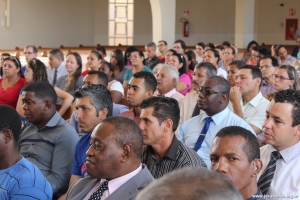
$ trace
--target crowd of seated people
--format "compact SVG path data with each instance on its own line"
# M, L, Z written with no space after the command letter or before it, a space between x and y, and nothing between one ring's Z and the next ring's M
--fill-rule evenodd
M219 45L200 42L196 44L194 50L187 50L184 40L175 40L170 50L166 41L161 40L156 43L148 42L143 50L133 46L128 47L124 53L119 48L110 52L110 61L104 59L107 53L103 46L98 46L87 54L87 66L83 66L82 56L76 52L70 52L65 56L60 49L52 49L49 54L49 67L37 58L37 48L33 45L28 45L23 49L27 64L22 67L20 60L16 57L5 54L1 54L0 71L0 188L0 199L11 199L28 195L38 199L176 199L278 199L300 199L300 176L297 170L300 165L300 97L299 85L300 71L299 53L288 54L284 46L280 45L269 48L260 46L254 41L249 42L244 57L238 57L238 48L226 41ZM73 107L77 108L67 118L64 114ZM22 173L26 174L28 182L22 177ZM34 176L38 184L31 180Z

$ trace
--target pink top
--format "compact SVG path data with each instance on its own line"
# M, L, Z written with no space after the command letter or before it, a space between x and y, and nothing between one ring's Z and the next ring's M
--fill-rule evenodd
M7 88L4 90L3 86L2 88L2 83L3 79L0 79L0 104L3 104L8 105L16 109L17 102L19 97L20 89L21 91L22 87L26 85L26 83L25 79L21 78L19 78L18 82L17 82L12 86L8 88Z
M187 86L187 88L180 92L181 94L185 96L188 92L191 87L191 81L190 77L186 74L182 74L179 78L179 82L182 82L186 84Z
M190 69L189 70L187 73L187 74L190 78L191 82L193 80L192 75L194 71Z

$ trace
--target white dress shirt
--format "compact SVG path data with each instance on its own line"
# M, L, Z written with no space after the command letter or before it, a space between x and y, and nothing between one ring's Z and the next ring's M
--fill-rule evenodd
M278 152L282 155L282 159L278 159L276 163L276 168L273 179L270 186L269 190L267 194L270 195L282 195L282 197L287 197L287 195L294 195L294 199L300 199L300 171L299 173L300 167L300 141L294 145ZM265 169L268 165L270 161L271 153L277 150L273 146L268 144L260 148L261 159L263 164L262 170L260 172L257 177L257 181L259 179ZM269 198L272 199L293 199L291 198L283 198Z
M179 105L181 104L181 102L184 98L184 97L181 93L177 92L175 88L165 94L161 94L164 95L166 97L168 97L173 98L177 100ZM153 96L156 96L161 95L157 92L159 91L156 91Z

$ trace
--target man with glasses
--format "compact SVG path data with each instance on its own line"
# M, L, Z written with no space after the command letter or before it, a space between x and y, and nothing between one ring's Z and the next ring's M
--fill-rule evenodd
M211 166L210 156L212 143L215 136L220 129L224 127L231 126L240 126L245 128L250 131L254 134L255 133L249 124L228 109L230 86L227 80L221 77L217 76L209 77L202 83L202 85L198 91L199 95L198 100L198 105L200 109L204 111L199 114L199 115L188 120L181 125L176 135L178 139L189 147L194 149L202 159L203 159L207 166Z
M192 84L193 89L191 92L187 93L180 105L180 121L179 123L181 124L192 117L197 116L200 112L200 110L197 104L198 95L196 91L199 89L203 82L203 81L207 79L207 77L216 76L217 74L217 70L214 65L208 62L203 62L196 65L193 73L192 74L192 79L193 77Z
M273 74L275 74L278 68L278 61L275 57L271 56L266 56L262 58L260 62L260 71L261 69L263 79L261 88L260 89L261 92L263 96L272 93L276 91L273 86L275 80L274 79Z
M38 50L36 46L32 45L27 45L26 47L25 45L24 51L24 55L27 63L32 59L37 58L38 54ZM26 65L21 68L24 75L26 70Z
M237 74L236 82L236 86L232 87L230 91L230 98L229 109L237 115L248 122L255 132L255 133L259 135L258 141L262 146L263 138L261 133L262 131L262 125L265 119L265 112L270 102L261 94L260 89L262 82L262 74L259 68L249 65L241 67Z

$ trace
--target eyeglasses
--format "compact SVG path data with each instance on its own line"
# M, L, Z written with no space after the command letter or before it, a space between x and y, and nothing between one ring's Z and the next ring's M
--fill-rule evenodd
M196 90L197 94L201 93L200 92L204 95L220 94L227 94L227 92L217 92L207 89L205 89L202 87L201 86L199 90Z
M206 78L210 76L201 75L201 74L192 73L191 76L193 77L202 78L206 77Z
M277 79L281 82L283 82L285 80L292 80L290 78L286 78L282 76L278 76L277 74L273 74L273 78L274 76L275 80Z
M266 69L273 66L270 65L263 65L258 68L261 70L264 68L266 68Z
M134 55L136 56L130 56L129 59L134 59L132 58L136 59L140 57L141 56Z

